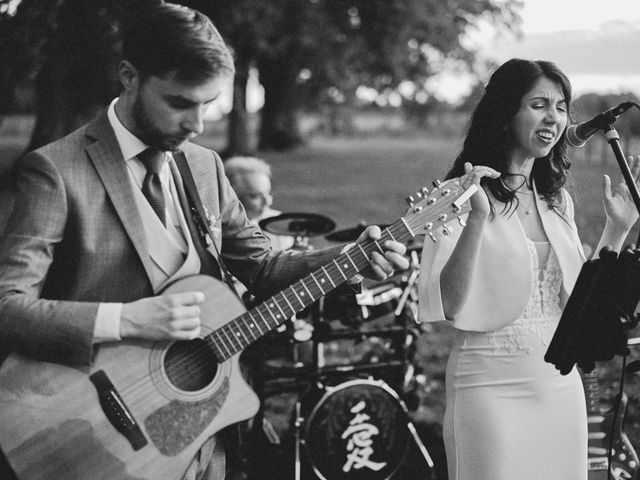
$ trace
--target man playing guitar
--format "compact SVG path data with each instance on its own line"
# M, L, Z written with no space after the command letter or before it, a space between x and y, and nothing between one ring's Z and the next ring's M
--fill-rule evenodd
M202 13L165 2L134 17L123 33L123 59L119 66L121 95L91 123L19 160L13 178L16 189L14 207L0 241L0 348L24 358L84 368L91 365L100 346L137 338L148 341L197 339L201 334L201 305L208 300L203 292L196 290L158 295L175 280L202 273L226 280L225 266L259 298L278 291L339 255L344 247L311 252L274 252L258 227L250 222L225 176L219 155L190 141L203 131L203 116L210 105L218 98L223 80L235 72L231 55L213 24ZM224 454L213 436L203 444L187 467L183 479L224 478ZM408 266L403 244L387 239L371 257L365 274L379 279ZM55 379L44 379L51 384L31 385L39 394L54 387ZM380 239L380 229L372 226L360 238ZM0 461L0 478L14 478L9 466ZM33 463L54 461L50 458L32 458ZM190 178L196 189L189 189Z

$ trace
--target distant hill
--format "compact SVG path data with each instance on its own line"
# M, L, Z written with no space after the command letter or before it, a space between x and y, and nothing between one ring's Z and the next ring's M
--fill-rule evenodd
M602 24L598 30L570 30L547 33L531 33L523 35L521 39L514 41L501 40L493 43L486 49L487 55L501 62L513 57L549 60L555 62L570 78L578 94L589 92L612 93L631 90L640 96L640 56L637 52L640 45L640 22L615 21Z

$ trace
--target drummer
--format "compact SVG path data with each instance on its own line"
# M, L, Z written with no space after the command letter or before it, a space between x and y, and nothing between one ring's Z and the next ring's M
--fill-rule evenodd
M263 219L273 217L281 214L279 210L272 209L273 198L271 192L271 179L272 175L271 168L264 160L255 157L241 156L234 156L226 160L224 164L226 174L240 201L243 205L249 219L257 224ZM271 241L272 247L276 250L285 250L291 248L294 244L294 237L285 235L276 235L265 231L264 233Z

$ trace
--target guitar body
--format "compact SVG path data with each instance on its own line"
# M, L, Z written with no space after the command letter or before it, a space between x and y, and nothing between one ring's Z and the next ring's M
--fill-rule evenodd
M219 364L201 339L190 342L121 342L101 345L92 367L77 368L37 361L15 354L7 358L0 371L0 446L20 480L133 480L180 479L199 449L207 439L226 426L253 417L260 403L240 374L238 354ZM205 292L206 300L202 305L202 337L216 330L245 311L244 306L222 283L210 277L194 276L179 281L170 286L164 293L198 290ZM122 415L134 418L138 433L121 433L114 426ZM109 390L105 385L111 385L116 394ZM98 398L99 389L105 398Z
M627 408L627 397L623 393L620 399L619 407L616 414L615 406L607 410L601 408L600 390L597 370L589 373L581 373L587 402L588 436L588 480L637 480L639 464L638 456L624 431L624 425ZM609 477L609 463L608 456L609 448L611 448L611 477Z

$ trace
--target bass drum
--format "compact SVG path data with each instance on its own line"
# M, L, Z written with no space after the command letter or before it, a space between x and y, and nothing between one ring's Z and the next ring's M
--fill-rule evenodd
M309 463L318 477L324 480L388 480L395 474L405 459L409 449L408 413L406 407L394 390L381 380L368 380L358 379L345 382L333 387L324 387L316 392L316 397L320 392L321 398L312 409L304 424L304 443Z

